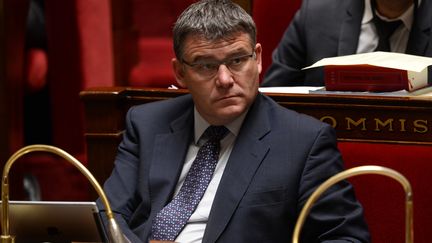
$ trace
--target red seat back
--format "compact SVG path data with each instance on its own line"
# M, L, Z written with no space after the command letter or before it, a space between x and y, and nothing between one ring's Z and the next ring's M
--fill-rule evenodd
M25 86L34 91L48 85L48 94L50 102L44 109L49 110L47 119L50 123L51 144L60 148L71 154L86 165L86 160L84 137L82 104L79 98L79 92L84 89L96 86L114 86L114 74L112 51L112 35L110 0L87 0L67 1L45 0L45 19L47 38L47 49L31 49L27 54L27 67L20 70L26 70L27 77L14 85L20 88L19 92L23 93ZM41 186L42 200L89 200L89 184L83 175L75 168L58 157L44 154L31 154L25 156L12 170L15 178L12 187L20 189L22 185L21 179L23 175L29 173L35 175ZM14 145L11 153L26 145L23 140L21 134L16 133L12 136L18 142ZM26 28L22 22L16 22L14 28L23 35ZM9 90L17 99L17 104L22 103L23 96L18 96L10 86ZM18 197L11 197L17 199L23 196L16 190L10 190ZM22 40L15 40L17 44L21 43L20 50L23 53L24 47ZM9 58L15 66L21 63L17 59ZM22 131L22 120L17 120L16 124ZM10 14L17 8L9 7ZM26 15L28 7L22 7ZM27 86L21 83L25 81L29 82ZM39 115L45 114L40 111Z
M379 165L391 168L403 174L410 182L413 190L414 212L414 236L415 242L429 242L429 231L432 224L432 209L430 206L432 202L432 189L429 184L432 167L432 149L430 145L404 145L392 144L345 142L340 142L339 147L342 153L347 168L364 165ZM358 198L364 206L366 219L369 226L372 237L372 242L384 242L401 243L405 242L405 198L403 189L399 183L390 178L376 175L364 175L366 176L355 177L349 180L353 183Z
M185 8L195 1L193 0L185 0L181 1L173 0L149 1L139 0L133 0L132 5L134 26L136 26L139 35L138 42L138 61L131 71L129 78L129 85L133 86L166 88L172 85L177 85L172 68L171 60L174 56L172 40L172 28L177 18Z
M272 61L271 56L273 51L278 44L286 28L287 28L296 12L299 8L301 4L301 0L253 0L252 15L257 27L257 41L262 44L263 48L262 60L263 64L263 74L265 72Z

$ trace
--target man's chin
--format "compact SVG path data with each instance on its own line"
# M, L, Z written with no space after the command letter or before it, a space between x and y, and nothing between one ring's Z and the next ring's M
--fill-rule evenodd
M230 96L232 97L228 97L218 100L215 105L221 109L226 110L240 110L244 109L244 105L246 102L246 100L241 96Z
M240 116L246 109L242 106L234 105L226 107L219 109L217 113L218 117L225 118L231 120L233 120Z

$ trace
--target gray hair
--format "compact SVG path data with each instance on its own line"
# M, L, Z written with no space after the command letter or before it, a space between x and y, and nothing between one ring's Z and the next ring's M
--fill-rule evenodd
M225 39L233 36L239 33L246 33L250 36L252 47L254 47L256 43L256 26L251 16L243 9L238 5L229 0L202 0L191 5L180 15L175 24L173 32L174 51L177 59L181 60L183 53L184 43L187 37L191 35L196 35L210 41Z

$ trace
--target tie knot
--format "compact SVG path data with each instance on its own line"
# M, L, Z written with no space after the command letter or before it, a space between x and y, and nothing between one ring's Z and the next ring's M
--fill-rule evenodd
M209 126L203 134L211 140L221 140L226 134L228 130L225 126Z
M402 23L402 21L401 20L389 21L385 21L380 18L377 15L374 19L374 22L379 33L383 38L389 38L393 33Z
M377 5L376 0L372 0L371 3L372 10L373 16L373 21L377 30L379 36L382 38L388 39L398 27L402 24L402 20L398 19L399 20L390 21L386 21L382 19L378 16L376 12L377 10Z

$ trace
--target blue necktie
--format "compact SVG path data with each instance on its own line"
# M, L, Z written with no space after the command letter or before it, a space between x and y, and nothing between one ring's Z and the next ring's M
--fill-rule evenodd
M203 137L207 137L208 141L200 148L192 165L178 194L173 198L171 202L164 207L156 216L153 222L152 229L152 239L157 240L164 240L173 241L181 231L201 200L211 179L219 157L220 141L225 135L227 131L226 127L222 126L211 126L204 132Z

